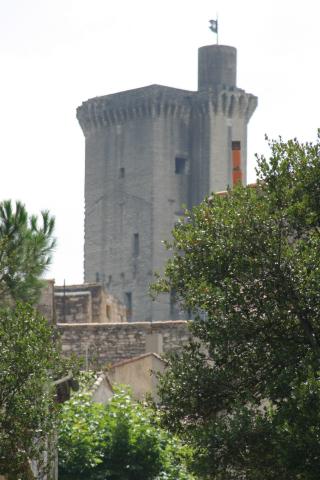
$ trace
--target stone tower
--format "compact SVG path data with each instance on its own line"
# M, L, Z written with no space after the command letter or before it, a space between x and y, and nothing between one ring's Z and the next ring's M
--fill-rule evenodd
M148 285L153 279L154 272L161 272L168 255L162 243L163 239L169 239L172 228L183 212L183 206L192 207L213 191L221 191L239 181L246 183L247 124L257 105L257 98L236 86L236 49L228 46L210 45L199 49L198 91L188 91L157 85L150 86L91 99L83 103L77 110L77 117L85 136L86 161L85 174L85 282L103 282L112 294L124 302L127 307L129 320L142 321L175 319L179 317L172 298L164 296L154 303L148 296Z

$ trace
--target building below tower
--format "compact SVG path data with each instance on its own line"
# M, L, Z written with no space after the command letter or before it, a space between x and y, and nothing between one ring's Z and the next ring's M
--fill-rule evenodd
M85 191L85 282L99 282L105 284L110 292L126 305L129 321L147 321L177 319L180 315L172 296L164 295L156 301L152 301L148 294L148 286L154 279L154 272L161 273L168 256L162 241L170 238L172 228L182 214L184 207L191 207L199 203L211 192L223 190L239 181L246 183L247 147L247 124L257 105L257 98L236 86L236 48L218 45L211 45L199 48L199 72L198 91L190 91L155 85L91 99L83 103L77 110L77 117L84 133L86 144Z

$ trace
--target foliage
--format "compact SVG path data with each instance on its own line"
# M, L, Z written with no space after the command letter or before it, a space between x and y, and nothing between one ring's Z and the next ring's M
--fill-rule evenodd
M198 341L185 348L181 355L170 356L168 372L162 377L160 389L165 424L197 447L195 469L202 478L264 480L276 478L280 480L312 480L318 478L320 465L320 385L319 381L320 335L320 143L300 144L296 139L286 142L270 141L271 157L268 162L263 156L258 159L258 181L256 188L239 186L223 195L213 195L187 214L174 229L172 243L167 245L173 254L166 267L165 276L152 288L157 292L174 290L183 309L193 311L195 318L190 327Z
M10 300L23 301L30 303L35 303L39 296L42 284L39 278L46 269L50 262L51 258L50 253L54 247L55 242L52 237L54 226L54 220L47 211L41 212L41 226L35 215L28 215L24 205L20 202L16 202L15 209L12 205L11 200L0 202L0 301L2 305Z
M107 406L93 402L90 393L82 391L74 395L72 399L64 404L61 416L59 442L59 479L64 480L80 479L97 480L142 480L191 480L191 476L187 473L185 465L186 449L182 447L176 439L160 428L158 419L151 408L141 404L134 403L127 391L122 389L116 389L115 394Z
M13 309L1 309L0 314L0 474L8 474L9 478L20 479L33 478L29 463L29 459L38 460L43 457L45 442L55 426L56 414L56 406L54 402L55 389L52 383L60 374L63 367L60 359L59 350L53 340L53 331L48 325L46 320L29 306L19 304Z

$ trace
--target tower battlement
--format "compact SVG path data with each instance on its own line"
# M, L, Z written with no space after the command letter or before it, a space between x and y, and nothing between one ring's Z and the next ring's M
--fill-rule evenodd
M239 180L246 184L246 167L247 125L257 105L257 97L236 86L236 49L227 46L212 45L199 48L199 91L191 91L155 85L93 98L83 103L77 110L77 117L86 139L85 210L85 282L103 282L110 292L126 304L128 320L158 320L179 319L181 314L174 303L174 296L165 295L153 303L148 295L148 284L153 281L154 272L162 272L168 253L163 246L162 241L170 238L172 229L183 211L183 205L190 208L200 202L213 191L221 191Z
M244 90L233 87L227 88L223 86L215 91L201 91L203 92L180 90L159 85L153 85L148 87L101 97L96 97L85 102L77 109L77 118L85 136L89 135L92 130L125 123L143 117L149 117L153 118L160 115L184 115L189 114L193 111L199 114L208 113L212 109L215 114L220 113L230 118L234 115L241 115L248 123L257 106L257 97L251 94L247 94Z
M85 135L89 135L92 130L96 128L102 128L114 125L120 125L130 121L144 117L149 118L153 118L160 115L182 115L190 113L192 106L191 99L195 92L183 90L157 85L149 86L125 92L122 92L101 97L96 97L85 102L77 109L77 117Z
M244 90L232 88L228 89L224 88L215 93L211 92L195 92L195 97L193 103L193 110L201 114L205 113L207 114L211 111L215 114L221 114L230 119L234 116L239 116L247 122L249 121L257 106L257 97L251 94L246 93Z

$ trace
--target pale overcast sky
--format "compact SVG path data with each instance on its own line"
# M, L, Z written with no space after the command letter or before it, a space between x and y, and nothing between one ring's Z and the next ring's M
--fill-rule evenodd
M197 90L197 48L215 42L215 37L208 28L208 20L219 14L219 43L238 47L238 86L259 97L259 105L249 124L249 180L254 181L254 152L267 152L264 137L265 132L270 136L297 137L303 140L314 140L320 123L320 62L319 58L320 36L320 0L216 0L62 0L0 0L1 104L0 129L1 133L0 150L1 165L0 184L1 199L21 199L33 214L48 208L56 217L56 234L58 243L52 266L47 276L56 279L56 283L81 283L83 279L84 138L75 116L76 107L89 98L156 83L179 88Z

